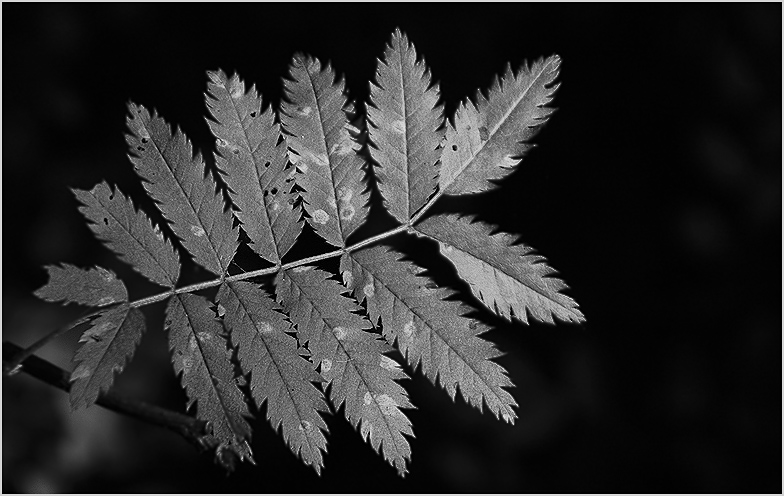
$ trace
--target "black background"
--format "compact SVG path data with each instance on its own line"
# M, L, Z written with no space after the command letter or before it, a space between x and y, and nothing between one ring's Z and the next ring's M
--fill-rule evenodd
M557 52L563 59L555 113L534 141L538 145L500 188L488 194L439 202L434 211L472 213L538 249L561 274L588 319L585 325L506 324L481 308L429 243L396 238L393 243L429 269L440 284L454 287L495 330L486 335L508 354L499 360L514 382L520 417L513 428L448 397L417 372L405 384L417 409L410 413L416 435L409 475L401 480L340 416L329 417L329 450L322 478L299 462L259 416L252 444L258 466L243 466L230 478L176 435L96 407L70 415L66 395L21 374L3 381L3 492L20 492L781 492L781 4L662 5L484 4L255 4L85 5L3 4L3 338L25 346L77 315L81 309L39 302L30 293L47 281L43 265L61 262L109 267L126 280L133 299L156 292L92 238L68 187L89 188L106 178L152 213L125 153L125 104L129 99L153 108L182 129L208 157L215 146L205 119L206 70L236 71L277 108L290 57L299 50L332 62L355 101L366 102L376 63L395 26L406 32L438 81L448 117L462 99L487 86L505 67ZM116 382L117 391L182 411L185 401L168 361L160 304L146 308L148 330L134 360ZM39 353L67 370L79 335L71 333ZM365 236L393 225L375 202Z

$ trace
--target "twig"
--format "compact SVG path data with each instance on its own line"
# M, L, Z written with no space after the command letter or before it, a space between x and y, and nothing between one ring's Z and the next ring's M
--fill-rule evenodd
M202 451L208 448L208 435L205 422L192 417L140 401L127 398L111 391L99 395L96 403L108 409L154 425L164 427L179 434ZM21 371L46 383L69 393L71 386L69 373L47 361L35 356L29 356L21 364ZM24 350L20 347L10 342L3 342L3 365L5 370L7 364L7 360L11 360Z

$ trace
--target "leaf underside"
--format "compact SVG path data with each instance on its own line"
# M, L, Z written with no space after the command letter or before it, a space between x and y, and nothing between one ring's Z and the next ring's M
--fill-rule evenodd
M483 401L494 415L510 423L514 423L516 402L505 389L512 386L503 368L492 360L502 354L491 343L477 336L489 329L484 324L462 316L470 309L458 302L444 300L454 292L436 286L429 278L420 275L422 269L407 261L400 260L401 255L381 246L343 255L340 267L345 282L359 301L366 301L368 313L373 323L381 322L384 335L389 342L395 342L413 369L421 365L423 374L435 384L440 383L454 401L458 385L465 401L481 411Z
M305 208L309 216L308 222L321 237L334 246L345 246L345 241L364 221L367 215L369 194L363 181L363 159L356 153L360 146L349 133L359 131L349 124L346 112L353 112L353 105L346 103L343 82L335 83L335 72L328 66L322 69L319 60L296 55L290 67L291 80L283 80L288 101L282 102L280 119L286 133L286 142L291 151L290 160L297 168L296 182L304 191Z
M371 105L367 106L370 138L377 148L370 147L371 156L381 165L373 171L377 173L379 187L387 210L400 222L406 223L417 210L423 206L436 189L438 170L436 166L440 156L438 147L445 132L439 130L443 123L443 106L437 105L439 94L437 85L430 87L430 75L424 61L417 62L415 50L406 37L397 30L385 52L385 60L378 63L377 76L378 85L371 83Z
M145 190L156 202L165 218L171 222L171 228L197 263L214 274L221 275L226 272L238 246L238 230L233 227L233 215L226 209L222 195L217 193L215 181L210 174L205 175L204 163L199 155L193 156L192 146L183 133L178 130L172 135L169 125L158 115L151 116L145 108L131 103L129 107L128 128L134 133L126 136L131 152L130 159L136 171L144 181Z
M250 415L243 395L236 383L230 354L223 333L223 327L209 306L209 301L200 296L186 293L172 296L166 308L166 325L169 335L169 343L175 372L181 375L181 382L188 396L187 409L196 404L196 414L198 418L208 422L219 453L227 449L235 452L240 460L247 458L252 460L252 454L247 441L250 437L250 427L244 417Z
M297 195L291 191L294 183L294 169L288 166L285 142L281 141L280 126L275 121L275 114L270 106L262 113L262 100L253 86L246 92L244 82L236 75L230 79L221 71L209 72L207 107L215 121L209 121L210 128L217 139L218 152L216 158L218 167L223 173L233 202L239 209L235 214L251 240L250 246L259 256L272 263L278 263L293 245L302 229L300 208L294 206Z
M403 435L413 436L410 422L400 408L413 408L405 391L396 381L407 377L398 364L383 354L392 349L377 335L366 331L372 327L367 319L356 313L361 310L354 300L343 295L348 290L330 277L328 273L308 266L278 273L276 281L277 298L297 326L297 335L300 343L307 344L314 366L320 367L321 375L330 386L330 398L336 410L345 404L345 416L354 427L359 425L361 435L376 451L380 450L386 460L396 468L401 475L406 472L406 460L410 459L410 445Z
M470 101L463 102L457 109L453 125L448 125L441 161L439 184L441 191L448 195L456 195L482 192L497 186L489 181L504 178L520 162L521 158L533 145L527 143L544 123L553 110L545 106L551 101L558 85L548 86L557 78L560 58L554 55L546 59L541 59L529 66L524 63L516 75L509 65L502 79L496 78L487 97L478 92L476 105Z
M101 393L107 391L113 383L115 372L121 372L126 364L131 358L145 329L144 317L139 309L124 304L107 310L90 323L90 327L84 332L80 340L81 346L75 355L74 360L78 365L71 374L70 404L73 410L92 405Z
M326 440L324 436L327 427L319 412L329 412L328 407L321 392L312 384L322 380L311 364L297 353L297 340L287 333L295 331L281 312L280 306L256 285L245 282L231 282L222 284L216 300L225 308L225 322L231 333L231 340L238 349L238 356L243 372L250 375L250 386L252 395L259 407L267 401L267 417L276 431L282 424L282 434L291 450L319 473L323 465L322 452L326 452Z
M506 234L491 235L492 230L489 226L452 215L446 216L441 215L429 218L417 225L415 229L439 242L440 252L454 264L460 277L468 283L472 291L488 308L509 321L512 316L528 324L527 314L540 321L554 323L553 316L565 322L581 322L585 320L575 301L560 292L569 287L561 280L551 275L556 272L544 262L544 257L532 253L533 249L524 245L515 245L515 238Z

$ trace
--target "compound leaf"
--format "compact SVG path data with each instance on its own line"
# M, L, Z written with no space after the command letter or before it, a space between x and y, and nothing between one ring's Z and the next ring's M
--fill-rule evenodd
M62 301L66 303L75 303L88 306L100 307L116 303L129 301L126 288L123 282L117 278L113 272L98 266L90 270L81 269L69 264L62 264L62 267L51 265L45 267L49 274L49 280L47 284L37 290L34 294L45 301L54 302Z
M331 385L330 399L337 410L345 403L345 416L355 428L359 423L361 436L378 452L380 447L384 458L402 474L406 472L406 460L410 458L410 447L403 434L413 436L410 421L399 408L413 408L404 389L395 381L407 377L395 362L383 354L391 349L380 337L366 331L372 327L368 320L354 312L362 310L354 300L343 295L347 290L325 272L306 266L279 273L276 280L277 298L297 326L299 343L307 344L314 365L320 367L322 377Z
M286 142L280 140L280 127L270 106L262 113L262 99L253 86L246 92L244 83L236 74L230 79L221 71L207 73L210 79L208 85L207 106L215 121L207 121L213 133L217 138L218 152L216 156L218 168L223 172L232 201L240 209L235 214L251 240L250 246L260 257L277 264L293 245L302 229L300 210L294 206L297 195L292 193L294 168L287 168Z
M319 412L329 412L328 407L321 392L312 384L323 380L313 368L312 364L298 354L297 340L286 332L294 331L282 312L280 306L255 284L244 282L229 282L222 285L216 299L225 309L224 321L231 332L232 341L238 349L238 357L244 373L250 375L250 387L252 395L259 407L267 401L267 417L276 431L282 424L282 434L291 450L319 473L323 465L322 452L326 452L326 440L324 436L327 427Z
M250 428L244 416L250 416L243 394L236 384L233 368L222 325L210 308L208 300L201 296L184 293L171 297L166 308L166 325L169 335L169 342L175 373L181 374L181 382L188 396L187 408L197 404L196 416L210 424L218 455L227 449L234 452L240 460L247 458L252 460L252 454L247 441L250 437Z
M144 317L140 309L124 304L107 310L90 323L90 327L84 332L80 340L81 346L74 356L74 362L79 363L71 375L70 403L73 410L92 405L101 392L107 391L113 383L115 372L121 372L133 354L145 329Z
M125 135L132 154L130 158L136 171L144 181L145 190L157 203L165 218L171 222L172 230L180 239L184 248L192 255L197 263L215 274L221 275L225 273L238 247L238 229L233 227L233 216L226 208L222 195L216 193L216 183L210 174L205 175L205 167L200 155L193 156L191 143L179 129L172 135L169 125L159 116L150 114L144 107L130 103L127 124L133 135Z
M430 217L416 226L416 230L438 241L440 252L454 264L460 277L469 283L471 290L488 308L509 320L513 315L524 323L528 322L527 313L539 320L554 324L552 315L565 322L583 322L584 317L573 299L561 293L568 286L561 280L551 275L556 272L544 262L544 257L532 253L533 249L524 245L514 245L514 238L506 234L491 235L492 229L487 225L476 223L450 215Z
M421 364L423 374L435 384L439 382L454 401L458 385L466 402L482 410L483 400L493 414L510 423L514 423L516 402L504 388L513 386L503 368L491 360L501 355L493 344L477 336L489 330L484 324L462 316L470 309L457 301L445 301L453 292L435 286L431 280L421 275L422 269L407 261L400 260L401 255L380 246L343 255L340 267L345 282L360 302L365 301L372 322L376 324L381 321L384 335L389 342L395 342L414 369Z
M374 169L378 176L380 190L388 210L400 222L406 223L416 211L424 205L436 188L438 172L436 165L440 155L438 148L444 132L439 130L443 123L443 107L438 105L439 91L437 85L430 87L430 74L423 60L417 62L415 50L404 34L397 30L385 52L385 60L378 62L377 77L378 85L370 84L372 105L367 106L370 138L377 148L370 147L370 153L381 167Z
M281 121L286 132L286 141L291 150L290 159L298 167L297 184L305 190L302 194L305 201L305 209L310 217L308 221L319 235L334 246L345 246L345 241L364 221L368 212L369 193L365 191L362 168L365 161L356 153L360 146L351 136L351 132L358 133L357 129L350 125L346 112L353 112L353 105L347 103L344 94L344 81L336 83L334 71L328 66L322 70L320 62L314 58L294 56L290 69L291 80L285 80L285 90L289 101L281 103Z
M89 226L98 239L102 241L124 261L129 264L138 272L153 282L162 286L174 287L179 276L179 257L170 242L165 239L158 226L153 227L150 220L143 211L135 209L132 202L117 188L113 191L105 181L98 184L91 190L72 190L78 200L84 204L78 209L90 221Z
M470 101L462 103L456 111L453 125L447 127L445 143L442 154L439 182L441 191L449 195L482 192L496 187L490 181L505 177L533 145L527 143L536 133L552 112L551 108L544 107L551 101L558 85L547 87L557 78L560 59L557 55L541 59L529 66L524 63L515 76L510 65L500 81L496 78L487 98L478 92L476 106Z

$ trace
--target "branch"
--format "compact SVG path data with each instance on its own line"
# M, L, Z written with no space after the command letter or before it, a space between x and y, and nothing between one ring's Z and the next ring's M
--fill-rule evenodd
M140 401L130 399L109 391L100 395L95 403L108 409L154 425L164 427L179 434L202 451L210 448L206 422L197 419L193 417L172 411ZM46 383L69 393L71 387L70 374L64 370L36 356L28 356L21 364L21 371L26 373ZM9 363L13 363L15 357L24 351L21 347L6 341L3 345L3 363L4 371Z

